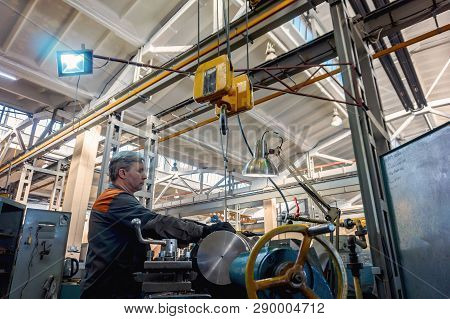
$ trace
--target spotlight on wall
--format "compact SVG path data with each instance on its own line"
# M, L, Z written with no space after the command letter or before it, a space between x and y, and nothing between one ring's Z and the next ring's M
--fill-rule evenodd
M73 76L89 74L93 74L93 50L88 50L82 49L83 50L57 51L57 61L58 75L59 77L68 76Z
M332 120L331 122L331 126L336 127L338 127L342 125L343 121L341 117L339 115L337 108L334 108Z

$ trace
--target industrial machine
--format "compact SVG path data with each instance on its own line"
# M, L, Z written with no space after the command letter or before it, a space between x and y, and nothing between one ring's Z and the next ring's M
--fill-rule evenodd
M0 197L0 298L6 298L9 294L11 284L14 270L14 266L17 254L17 249L21 232L24 214L25 210L25 206L7 198Z
M17 255L12 276L12 280L8 298L57 298L63 274L65 252L70 222L71 214L66 212L51 211L36 209L27 209L22 231L17 250Z
M233 233L225 231L213 232L193 248L190 255L185 253L180 255L176 253L176 241L170 239L157 241L142 238L139 219L134 219L133 223L140 242L148 244L158 244L164 246L162 252L158 258L149 257L144 265L145 271L137 276L137 280L142 282L142 291L145 297L152 298L246 298L347 298L347 277L341 258L328 240L321 236L333 231L335 226L331 223L317 226L308 226L301 224L284 225L272 230L263 236L256 242L241 233ZM303 240L289 239L275 239L273 238L286 233L300 233ZM320 246L328 261L324 269L321 263L314 246Z
M140 230L141 223L140 219L135 219L131 222L135 226L136 233L140 242L149 245L161 245L162 249L159 256L153 256L150 250L144 265L144 272L136 274L136 280L142 283L142 294L144 298L209 298L209 295L196 294L192 289L192 281L195 277L189 251L185 248L182 255L178 254L178 249L177 240L173 239L156 240L144 239Z

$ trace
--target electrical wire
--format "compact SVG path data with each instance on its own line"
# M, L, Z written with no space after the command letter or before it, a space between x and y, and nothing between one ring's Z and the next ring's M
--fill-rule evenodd
M126 64L125 64L110 78L104 86L99 95L96 97L97 99L101 97L107 87L114 78L126 67ZM130 60L134 58L134 56L133 55L130 59Z
M254 156L254 154L249 144L244 131L240 118L239 114L238 113L237 118L241 134L246 145L248 150L252 157ZM287 200L283 192L282 191L274 181L272 178L268 178L269 180L279 193L281 196L285 204L286 210L286 216L288 216L290 210L288 205ZM280 222L281 220L281 211L280 213Z
M248 3L246 0L245 4L246 8L245 9L246 27L246 55L247 77L249 74L249 64L250 66L249 57L249 38L248 21Z
M228 58L231 64L231 59L230 40L230 32L229 13L229 0L227 0L227 6L225 6L225 0L222 0L223 6L223 14L225 27L226 35L226 50ZM225 7L227 8L225 12Z
M220 44L219 21L219 1L221 0L215 0L216 2L216 19L217 37L217 54L219 57L220 53Z
M200 63L200 47L199 49L200 41L200 0L197 0L197 68L199 67Z
M21 290L19 299L22 299L23 293L25 289L28 285L30 280L31 274L31 268L34 256L34 254L39 244L38 235L40 228L40 226L37 226L35 236L35 241L36 241L31 252L30 257L27 268L27 280Z
M94 67L94 69L100 69L106 66L110 61L106 61L104 64L98 67Z
M227 181L228 159L228 144L229 138L228 129L227 116L226 112L227 108L224 104L221 107L219 125L219 132L221 140L221 146L224 163L224 221L227 222L228 220L227 196L227 189L228 185ZM224 136L226 136L225 147L224 146Z

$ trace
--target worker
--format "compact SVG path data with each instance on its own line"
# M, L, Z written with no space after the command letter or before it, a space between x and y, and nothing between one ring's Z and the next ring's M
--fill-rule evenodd
M209 226L169 216L157 214L142 206L133 194L142 188L147 177L143 157L137 152L126 151L115 154L109 164L109 174L111 183L108 187L96 200L92 208L89 223L88 241L89 245L85 268L85 275L81 284L81 298L140 298L141 285L134 280L133 273L144 271L143 267L149 246L139 242L131 221L138 217L141 221L141 230L144 237L155 239L177 239L179 243L184 244L198 241L213 232L219 230L235 231L229 223L220 223Z

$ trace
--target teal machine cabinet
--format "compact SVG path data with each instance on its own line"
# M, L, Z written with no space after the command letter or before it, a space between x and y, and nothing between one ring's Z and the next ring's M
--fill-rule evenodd
M449 298L450 294L450 186L450 124L446 124L389 152L381 157L381 162L388 202L390 210L393 214L391 218L394 225L395 237L393 241L396 245L400 263L400 268L406 298Z
M7 198L0 197L0 299L5 298L9 295L10 288L12 280L14 268L21 231L25 209L25 206Z
M62 278L66 247L71 215L70 213L35 209L27 209L22 229L22 233L20 238L10 291L9 298L57 298Z

